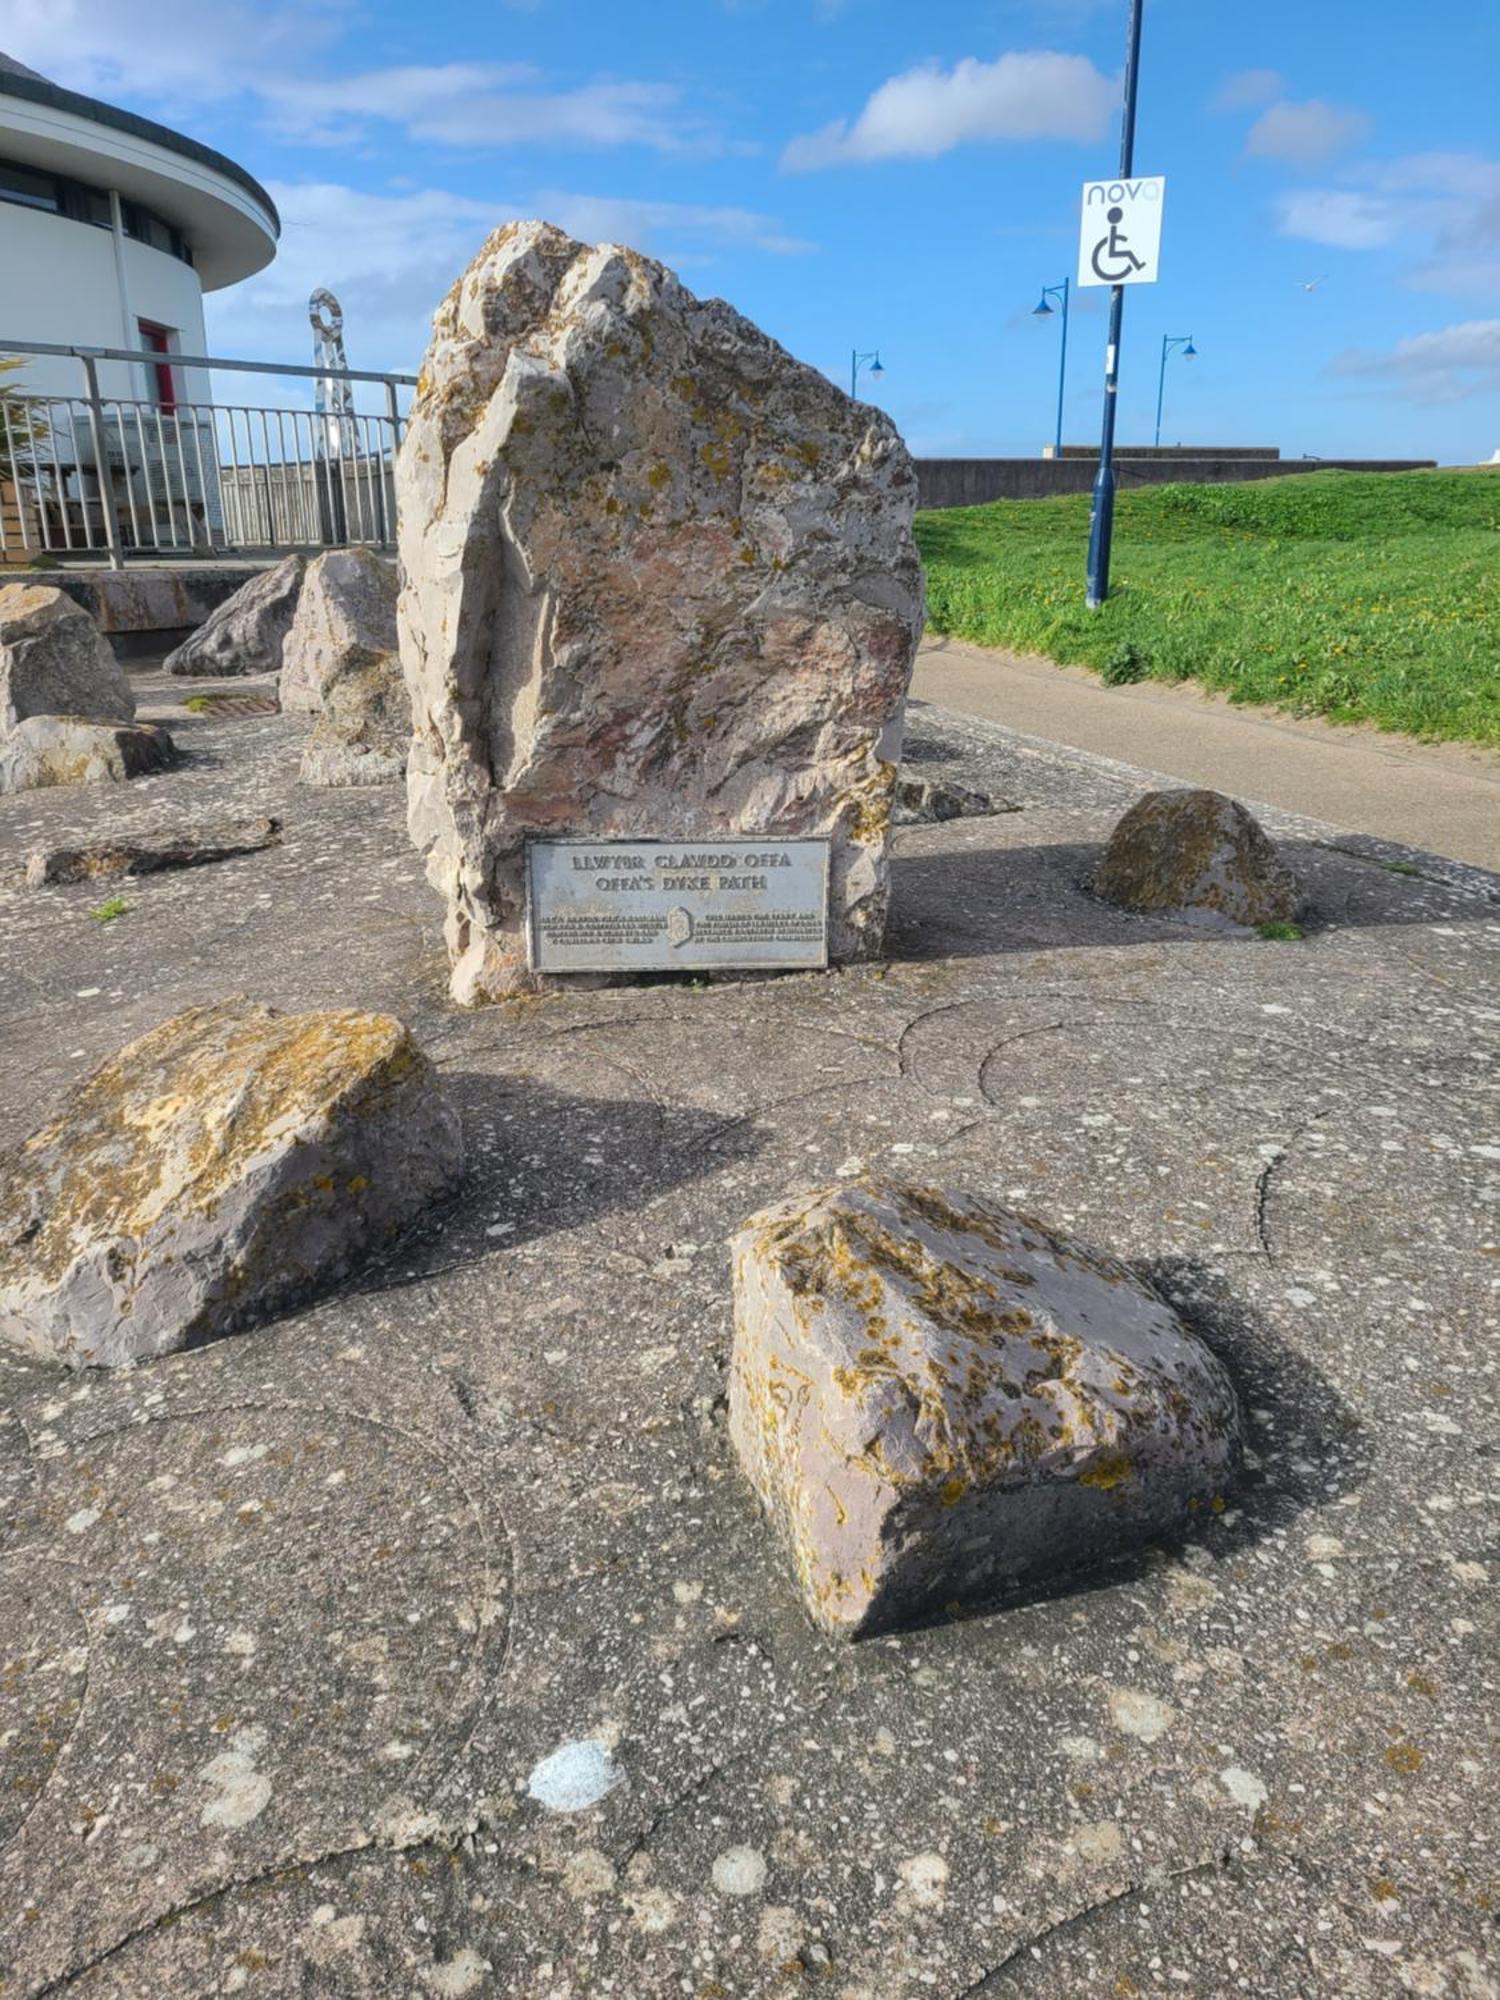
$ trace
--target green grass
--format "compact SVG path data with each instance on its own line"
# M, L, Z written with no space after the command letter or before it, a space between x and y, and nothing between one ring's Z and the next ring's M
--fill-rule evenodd
M130 906L121 896L112 896L88 912L91 918L100 923L108 923L125 914Z
M1109 682L1195 679L1236 699L1437 738L1500 745L1500 473L1450 472L1372 475L1328 471L1240 485L1178 485L1123 491L1117 501L1110 601L1094 614L1082 604L1089 496L936 511L918 515L917 534L927 571L929 624L941 633L1093 667Z

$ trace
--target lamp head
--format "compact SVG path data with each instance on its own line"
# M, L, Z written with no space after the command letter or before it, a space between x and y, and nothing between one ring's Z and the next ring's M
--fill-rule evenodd
M1032 316L1052 316L1054 310L1050 304L1044 292L1038 305L1033 309Z
M881 375L885 372L877 351L868 371L872 376L877 376Z
M1189 359L1196 357L1197 351L1190 337L1183 351L1184 358Z

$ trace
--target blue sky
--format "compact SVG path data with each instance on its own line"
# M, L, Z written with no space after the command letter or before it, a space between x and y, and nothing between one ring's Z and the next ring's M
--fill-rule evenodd
M808 362L846 377L850 347L879 348L886 370L874 392L922 453L1034 453L1052 434L1058 323L1030 317L1040 287L1074 270L1079 185L1116 165L1125 0L545 0L477 7L437 0L0 0L0 47L57 79L167 120L226 150L269 185L286 220L281 255L265 275L209 301L211 338L220 352L305 360L307 290L322 282L342 297L351 363L415 368L432 307L493 225L539 213L590 239L627 240L664 258L694 290L725 296ZM1161 283L1128 296L1119 435L1150 441L1162 333L1193 335L1199 357L1170 365L1164 441L1279 444L1288 455L1414 455L1471 463L1500 449L1500 7L1495 0L1255 0L1147 0L1136 170L1168 176ZM1075 442L1097 437L1106 292L1080 298L1072 327L1066 433Z

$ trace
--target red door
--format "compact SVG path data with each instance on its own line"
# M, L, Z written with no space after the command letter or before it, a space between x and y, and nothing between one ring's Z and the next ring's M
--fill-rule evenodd
M169 363L157 363L152 370L155 378L156 402L163 411L175 412L176 400L173 371ZM170 354L170 329L145 320L137 320L142 346L148 351L165 356Z

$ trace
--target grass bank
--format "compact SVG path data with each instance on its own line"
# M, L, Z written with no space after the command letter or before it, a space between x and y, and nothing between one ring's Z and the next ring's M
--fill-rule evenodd
M1174 485L1123 491L1117 500L1111 601L1097 614L1082 606L1089 507L1086 495L920 513L916 532L927 570L929 624L944 634L1096 668L1107 679L1195 679L1238 699L1440 739L1500 745L1500 471L1368 475L1328 471L1241 485Z

